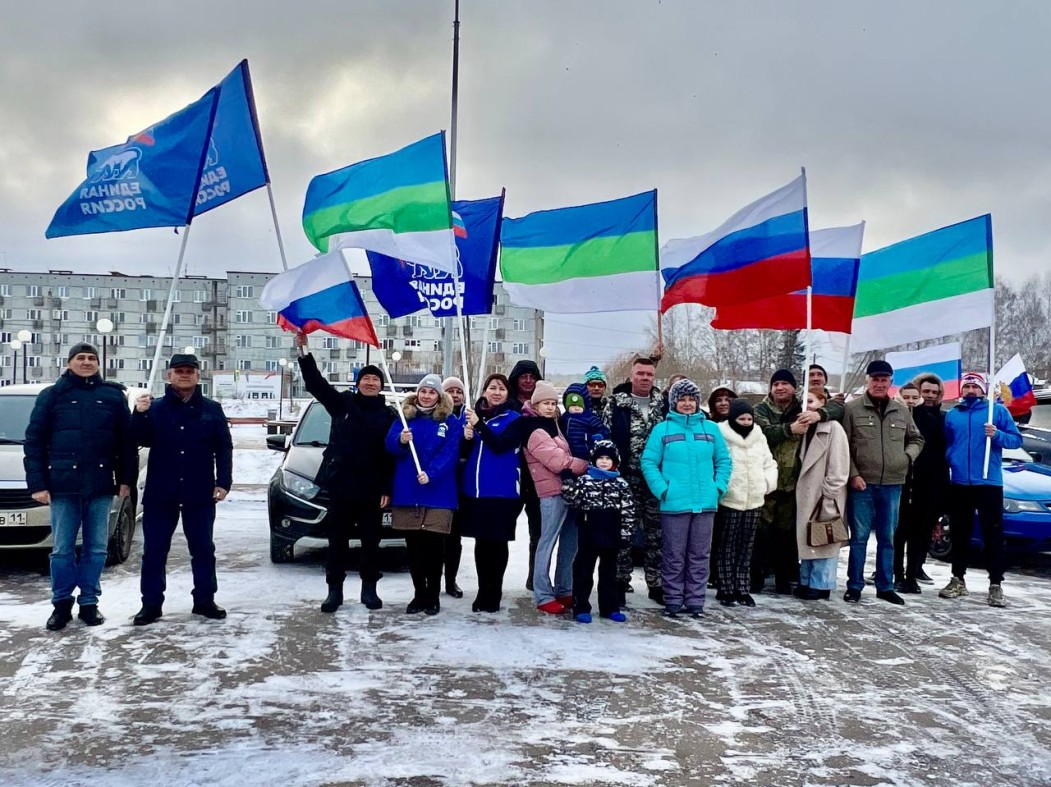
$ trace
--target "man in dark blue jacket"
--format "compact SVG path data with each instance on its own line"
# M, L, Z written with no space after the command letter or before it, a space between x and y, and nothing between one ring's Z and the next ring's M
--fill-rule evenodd
M134 618L134 625L148 625L161 617L166 586L165 567L173 536L181 516L190 554L194 588L192 613L212 619L225 619L226 611L215 604L214 598L217 588L213 534L216 504L226 498L232 484L232 441L226 417L218 403L203 396L200 391L200 366L196 355L176 353L170 359L164 396L154 401L149 394L138 397L132 420L133 432L138 443L151 448L143 503L143 533L144 545L141 580L142 607Z
M987 601L993 607L1006 607L1001 585L1004 572L1002 515L1003 507L1002 450L1022 447L1022 438L1007 408L997 403L990 404L986 397L988 386L984 375L968 372L961 379L961 399L945 416L946 453L950 471L949 515L953 530L952 547L952 579L938 594L944 598L959 598L969 594L963 578L968 564L971 535L976 511L981 528L990 583ZM991 443L988 475L984 475L984 460L987 437ZM992 423L987 422L992 405Z
M72 620L73 590L79 586L79 618L92 627L105 621L98 609L101 575L107 555L109 515L115 491L126 498L135 479L136 455L130 432L130 411L122 385L101 379L97 350L90 344L80 343L69 349L67 370L56 383L40 392L25 433L24 462L28 489L36 502L50 507L53 546L50 559L53 612L46 624L49 630L61 630ZM79 562L75 552L76 537L83 527L83 546Z

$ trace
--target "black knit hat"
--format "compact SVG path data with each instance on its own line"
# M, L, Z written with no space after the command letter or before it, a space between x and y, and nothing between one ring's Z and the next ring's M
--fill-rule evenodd
M602 439L596 442L591 452L590 459L591 463L595 464L598 458L605 456L611 459L615 468L619 466L620 462L620 456L616 444L611 440Z
M748 414L754 416L754 410L752 406L746 399L740 398L736 398L731 401L730 408L727 420L734 421L742 414Z
M379 367L375 365L369 364L358 369L355 376L355 382L360 381L363 375L374 375L383 383L384 379L384 375Z
M95 346L86 342L80 342L71 347L68 353L67 362L72 360L77 355L83 353L89 353L95 355L96 359L99 357L99 352Z
M772 387L774 383L781 381L789 383L794 388L798 387L796 379L791 371L787 369L779 369L771 376L769 385Z

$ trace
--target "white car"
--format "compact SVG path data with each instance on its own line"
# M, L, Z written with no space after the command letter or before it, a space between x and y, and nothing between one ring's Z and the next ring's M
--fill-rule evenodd
M48 386L39 384L5 386L0 389L0 550L27 549L51 549L50 508L33 500L27 487L23 462L25 433L37 396ZM110 532L107 565L122 563L129 558L138 516L138 504L145 481L148 449L139 449L139 471L131 495L125 499L115 496L111 507L109 527ZM126 392L130 410L138 396L146 392L142 389L130 389Z

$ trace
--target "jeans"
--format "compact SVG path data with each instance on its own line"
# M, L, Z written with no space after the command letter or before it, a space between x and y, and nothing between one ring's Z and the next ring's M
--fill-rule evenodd
M161 606L165 600L166 580L166 563L172 540L181 515L183 528L191 558L193 585L192 595L195 605L213 602L217 587L215 551L213 536L215 513L215 502L209 502L187 506L153 503L144 505L142 526L143 538L143 554L140 587L143 604Z
M101 592L100 580L107 556L109 512L114 498L110 495L92 497L68 496L51 497L50 510L53 546L50 556L50 571L53 603L72 601L74 588L81 589L78 601L81 606L96 605ZM78 562L75 550L76 538L82 526L83 530L81 555Z
M814 559L804 559L800 561L800 585L816 590L835 590L837 574L838 557L829 557Z
M541 521L541 532L536 551L533 577L534 599L537 606L562 597L572 595L572 569L577 547L577 526L565 502L558 496L540 499ZM550 577L550 566L556 543L558 543L554 586Z
M867 547L871 532L875 530L877 540L875 585L878 592L893 591L894 535L899 512L901 485L886 485L868 484L862 492L850 488L847 505L851 534L848 565L848 589L861 591L864 587L864 571Z

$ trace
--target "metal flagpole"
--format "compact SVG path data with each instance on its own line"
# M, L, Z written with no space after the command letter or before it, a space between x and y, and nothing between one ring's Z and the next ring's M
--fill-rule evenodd
M997 382L994 375L997 374L995 363L995 294L994 296L993 318L989 331L989 365L988 390L987 394L989 402L987 424L993 424L995 400L995 390ZM983 466L983 479L988 479L989 466L991 455L991 437L986 437L986 441Z
M156 379L167 330L173 307L175 293L181 275L190 228L189 223L183 227L183 233L176 267L174 273L159 331L156 348L146 388L147 392L152 392Z
M383 371L386 383L389 387L394 401L395 407L402 423L404 429L409 429L407 420L404 414L400 397L394 385L389 369L383 349L379 348L380 365ZM410 441L408 446L418 474L423 473L414 443Z
M844 394L848 393L847 389L849 360L851 356L850 350L851 334L847 334L846 344L843 356L843 364L840 385L841 390Z
M457 131L458 97L458 65L459 43L459 0L454 1L452 82L451 95L450 148L449 171L451 199L455 199L456 189ZM443 327L442 345L443 349L443 376L448 377L452 375L453 369L453 339L451 321L447 318ZM456 290L454 294L458 296L459 282L454 278ZM467 392L465 389L465 401L470 401L466 398ZM463 383L468 384L466 378Z
M477 377L480 386L486 375L486 370L487 357L491 320L491 315L486 315L486 319L485 326L483 330L482 343L479 366L477 373ZM482 396L482 390L477 393Z
M806 300L806 350L809 354L811 350L812 324L812 285L808 285ZM808 261L810 257L808 212L806 208L807 202L807 184L805 167L801 167L801 174L803 182L804 196L804 229ZM804 363L802 371L802 380L808 380L808 370L804 355ZM803 410L807 410L806 390L801 397Z
M266 184L273 221L282 264L284 271L288 270L287 260L280 229L278 219L275 202L269 179Z

